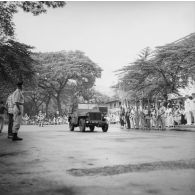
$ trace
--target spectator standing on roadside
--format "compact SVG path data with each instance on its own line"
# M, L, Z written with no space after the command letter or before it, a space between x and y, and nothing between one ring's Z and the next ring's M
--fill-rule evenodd
M180 109L178 105L176 105L173 111L173 113L174 125L180 125L181 123L181 113Z
M121 115L120 120L121 127L123 130L125 123L125 116L123 115Z
M151 126L150 119L151 121L151 113L148 108L148 106L146 106L144 110L143 110L145 118L145 124L146 128L150 130Z
M56 123L56 119L54 115L53 122L54 126Z
M8 139L12 138L13 136L12 130L13 126L13 113L14 105L13 98L13 94L10 94L7 99L6 104L7 109L8 113L9 122L8 125Z
M187 121L185 118L185 110L183 106L181 104L180 108L181 118L181 124L184 125L188 122Z
M192 93L192 99L193 97L191 104L192 109L192 113L194 121L194 125L195 123L195 93Z
M40 127L43 127L44 113L43 115L42 111L39 111L38 116L38 123Z
M192 102L192 97L190 96L186 96L187 99L185 101L185 114L187 121L187 125L191 125L192 123L192 117L191 113L192 107L191 108Z
M131 107L130 118L130 124L132 129L135 129L135 112L133 107Z
M146 127L146 123L145 118L144 111L141 105L139 108L138 115L139 113L139 128L141 129L145 129Z
M126 113L125 112L125 117L127 125L126 128L129 129L130 129L130 125L131 127L130 122L130 112L131 112L129 107Z
M22 122L23 110L24 98L22 90L23 82L18 82L17 85L17 89L14 91L13 96L14 109L13 110L13 136L12 140L15 141L19 141L23 140L22 138L18 137L18 132L20 128Z
M157 121L158 127L159 129L159 125L163 131L164 129L165 131L165 118L166 120L165 116L166 108L166 103L164 102L163 101L160 105L160 107L158 111L158 114L157 118L158 116Z
M120 122L121 128L124 128L125 122L125 111L123 107L121 107L120 114Z
M6 110L7 110L5 106L4 107L4 103L2 100L0 103L0 134L2 132L4 124L4 118L5 116L4 115Z
M156 112L155 108L152 108L151 115L151 121L150 119L151 126L152 128L156 128Z
M27 113L26 113L23 118L25 122L25 125L28 125L29 119L30 119Z
M169 127L173 127L174 126L174 122L172 108L171 104L169 104L167 109L166 110L165 114L166 112L166 126Z

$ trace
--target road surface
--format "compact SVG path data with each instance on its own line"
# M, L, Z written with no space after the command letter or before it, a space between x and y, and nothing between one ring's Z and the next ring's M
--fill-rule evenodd
M111 126L106 134L96 127L95 132L89 132L81 133L77 128L74 132L70 132L67 125L41 127L33 126L22 126L19 135L25 139L21 142L13 142L7 138L6 127L0 137L0 195L10 195L14 194L21 195L63 195L137 195L141 194L146 195L150 194L167 195L195 195L195 132L169 131L153 131L129 130L121 129L116 125Z

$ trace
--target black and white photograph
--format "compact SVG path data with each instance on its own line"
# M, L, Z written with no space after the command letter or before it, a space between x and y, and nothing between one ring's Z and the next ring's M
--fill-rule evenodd
M59 1L0 1L0 195L195 195L195 1Z

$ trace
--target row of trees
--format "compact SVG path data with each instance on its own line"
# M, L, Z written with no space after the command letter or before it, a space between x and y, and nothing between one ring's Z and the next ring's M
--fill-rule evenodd
M46 104L46 113L51 99L53 99L57 104L57 109L59 112L59 114L62 114L62 105L71 104L77 102L78 98L85 100L89 100L91 94L90 93L91 89L94 85L96 78L100 78L102 69L89 58L81 51L60 51L62 52L38 53L34 54L33 59L39 63L35 65L36 73L36 85L37 87L33 94L35 95L38 101L36 107L39 108L43 102ZM30 95L31 100L33 96Z
M188 86L189 82L195 80L195 33L193 33L177 41L170 44L164 46L158 47L153 51L149 48L142 50L138 57L138 59L128 65L117 71L117 73L119 76L119 83L115 87L124 92L127 99L132 100L139 100L145 98L149 100L155 99L159 97L168 100L168 94L179 94L179 90Z
M53 110L58 110L60 115L70 104L74 108L79 101L91 101L94 103L98 102L101 103L105 101L107 97L94 90L93 85L94 87L95 80L101 76L101 68L96 64L81 51L66 51L43 53L32 53L33 47L19 42L15 40L15 35L13 19L14 14L21 10L25 12L29 12L36 16L43 13L46 13L48 8L57 8L65 6L65 2L46 1L32 2L25 1L23 2L0 2L0 84L0 99L6 99L9 93L15 89L15 85L17 81L22 80L24 81L24 85L26 101L25 109L30 114L36 114L43 106L47 114L49 107Z
M1 98L7 92L11 91L15 83L19 80L25 80L25 84L32 82L33 77L35 74L34 64L35 62L31 55L33 47L20 42L16 41L15 36L15 25L13 21L14 14L15 14L21 10L32 13L34 15L38 15L47 12L47 8L51 7L53 8L64 7L66 2L54 2L56 1L50 2L45 1L35 2L25 1L21 2L5 1L1 1L0 4L0 84L1 82L0 89L0 94Z

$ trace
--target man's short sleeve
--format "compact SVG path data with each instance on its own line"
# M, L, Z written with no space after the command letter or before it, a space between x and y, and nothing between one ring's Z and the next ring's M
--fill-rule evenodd
M13 96L14 103L19 102L20 102L20 94L18 90L16 91L15 92Z

